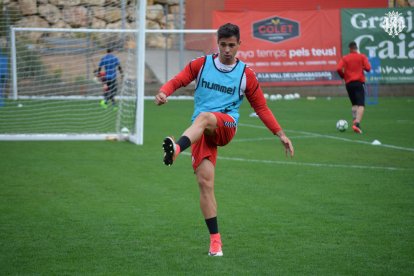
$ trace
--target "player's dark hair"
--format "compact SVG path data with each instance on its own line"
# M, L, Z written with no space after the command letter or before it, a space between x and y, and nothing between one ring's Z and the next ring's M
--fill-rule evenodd
M107 51L107 53L110 53L114 50L112 48L108 48Z
M238 39L236 40L239 41L240 39L240 31L238 26L234 24L230 23L227 23L223 25L219 27L219 28L217 31L217 39L219 40L222 38L228 38L234 36Z
M349 48L353 50L354 50L358 49L357 45L355 41L353 41L349 43Z

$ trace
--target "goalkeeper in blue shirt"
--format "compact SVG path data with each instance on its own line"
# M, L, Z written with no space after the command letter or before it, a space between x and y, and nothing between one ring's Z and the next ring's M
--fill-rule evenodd
M112 53L112 49L108 47L107 53L100 61L98 69L96 70L96 74L98 77L103 66L105 70L105 75L103 79L104 83L106 84L106 88L104 92L104 100L102 100L100 104L105 108L107 108L108 103L110 100L115 108L115 96L117 92L117 67L121 75L124 75L118 58Z

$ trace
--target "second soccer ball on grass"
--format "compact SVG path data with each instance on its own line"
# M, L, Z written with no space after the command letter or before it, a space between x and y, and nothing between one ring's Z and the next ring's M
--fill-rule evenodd
M342 120L338 120L336 124L336 127L338 131L343 132L347 130L348 128L348 122L346 120L340 119Z

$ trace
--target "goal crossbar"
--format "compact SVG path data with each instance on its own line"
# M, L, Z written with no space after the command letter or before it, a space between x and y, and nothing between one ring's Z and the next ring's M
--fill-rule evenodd
M151 33L174 34L200 34L207 33L209 34L214 33L218 30L210 29L187 29L183 30L179 29L144 29L145 33L151 34ZM75 29L70 29L71 32L76 33L121 33L119 32L128 33L137 33L137 30L129 29L102 29L80 28ZM43 32L66 32L69 30L66 28L46 28L24 27L13 27L12 25L11 30L14 31L20 31Z

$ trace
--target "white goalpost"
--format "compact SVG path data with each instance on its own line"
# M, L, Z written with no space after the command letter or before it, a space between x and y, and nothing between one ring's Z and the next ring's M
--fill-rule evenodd
M152 60L146 60L146 35L167 37L176 35L211 34L210 41L217 30L207 29L198 30L168 29L146 29L146 1L140 1L136 8L137 27L133 29L45 28L19 27L10 26L10 77L8 93L0 110L0 140L127 140L139 145L144 144L144 99L153 100L153 96L145 96L146 66L152 65ZM105 87L96 77L95 71L101 58L105 55L108 48L113 49L113 54L119 58L123 71L123 77L118 71L117 84L116 104L104 106L100 104L104 97ZM33 43L30 37L39 33L43 34L41 42ZM186 62L201 52L189 50L186 56ZM161 64L162 60L157 52L157 61L163 68L172 64ZM162 51L169 51L167 47L158 51ZM188 96L179 96L179 100ZM173 50L172 55L178 54Z

